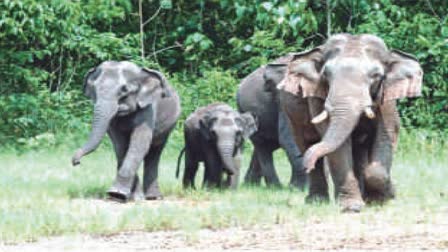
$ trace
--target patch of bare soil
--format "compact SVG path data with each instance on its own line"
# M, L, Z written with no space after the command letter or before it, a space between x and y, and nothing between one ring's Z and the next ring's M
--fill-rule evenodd
M133 202L133 204L125 204L107 199L99 199L95 198L87 199L75 199L71 201L75 204L79 204L85 206L89 206L96 209L97 208L106 210L110 210L110 212L116 212L120 213L124 210L132 208L136 206L143 206L146 208L158 208L162 206L190 207L195 207L199 205L202 207L207 206L211 202L203 201L196 201L188 199L182 199L174 197L167 197L162 200L141 200Z
M333 221L308 220L303 222L245 228L232 228L217 230L204 229L193 233L186 233L182 231L134 232L127 232L106 236L98 236L86 235L57 237L42 239L36 242L0 247L0 251L133 251L156 250L288 250L371 250L436 249L448 250L448 221L445 216L439 216L438 221L434 223L404 224L385 223L380 220L369 220L356 215L346 214Z

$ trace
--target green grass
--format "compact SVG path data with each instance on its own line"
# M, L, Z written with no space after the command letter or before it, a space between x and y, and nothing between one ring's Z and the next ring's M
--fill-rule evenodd
M316 205L303 205L305 194L287 188L274 190L263 187L241 187L236 191L228 191L182 190L180 180L174 179L175 169L180 144L171 141L164 152L159 172L160 176L159 182L166 200L159 202L141 202L126 204L115 204L97 200L105 197L105 192L111 184L114 177L115 167L114 155L107 144L102 148L84 159L81 166L73 167L69 164L73 149L61 148L54 150L29 151L19 155L12 151L5 151L0 154L0 241L7 242L30 241L43 236L80 233L109 234L127 230L162 230L181 229L193 233L201 228L220 228L232 226L248 227L257 224L289 223L295 221L306 221L310 219L336 220L341 214L333 200L330 204ZM386 221L406 225L419 222L433 222L438 221L433 217L447 207L448 197L448 151L443 138L420 132L403 132L392 171L398 194L396 199L384 206L369 206L361 214L362 220L369 221L379 216ZM289 181L290 169L284 154L278 150L275 159L279 174L284 185ZM247 167L250 150L250 146L244 154L243 176ZM200 185L200 175L196 185ZM200 168L199 175L204 171Z

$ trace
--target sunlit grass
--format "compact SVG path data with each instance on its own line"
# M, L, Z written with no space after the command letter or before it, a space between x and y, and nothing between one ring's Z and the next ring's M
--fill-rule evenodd
M69 147L46 151L33 151L18 155L10 150L0 154L1 173L0 180L0 241L11 242L35 239L42 236L78 233L91 233L108 234L126 230L164 230L181 229L191 233L203 228L210 228L214 229L233 226L249 227L255 225L282 223L320 219L337 219L341 214L333 200L330 204L316 205L303 205L305 194L288 188L276 189L242 186L236 191L228 191L182 190L180 179L175 179L175 169L180 143L171 141L163 156L160 169L160 186L166 200L159 202L141 202L126 204L118 204L100 200L105 197L105 192L112 182L116 168L113 152L107 146L85 158L80 167L71 167L70 162L72 151ZM373 206L366 208L361 215L361 219L366 222L374 221L379 217L389 222L404 225L420 222L432 222L437 221L434 216L441 211L447 211L448 203L448 184L446 179L448 175L448 149L443 144L443 139L433 138L429 139L421 132L404 132L401 137L399 146L393 168L393 176L397 189L397 199L384 206ZM289 181L290 167L283 153L279 151L275 156L279 174L284 185ZM249 145L244 157L243 176L247 167L250 150ZM197 184L199 187L204 168L200 168Z

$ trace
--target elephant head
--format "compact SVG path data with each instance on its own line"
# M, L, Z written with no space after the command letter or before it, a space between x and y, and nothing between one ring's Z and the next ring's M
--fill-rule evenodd
M316 161L323 156L334 151L348 138L363 115L373 119L375 115L375 109L387 102L406 97L413 97L421 95L422 78L423 72L417 60L411 55L395 50L388 50L382 39L372 35L359 35L340 34L330 37L326 43L311 50L296 54L288 67L288 73L278 87L288 92L305 97L317 97L325 100L324 111L312 119L312 123L319 123L329 119L328 127L320 142L310 147L304 155L304 165L308 170L313 169Z
M264 67L263 77L264 81L264 90L267 92L275 92L276 90L277 85L282 81L287 71L288 65L289 62L293 59L294 55L295 54L291 54L284 56L277 59L273 62L268 64Z
M265 70L263 74L264 84L264 90L267 92L274 92L276 89L277 85L281 82L284 77L287 70L288 63L271 63L265 66Z
M206 112L199 121L201 134L203 135L205 139L215 144L218 152L224 165L224 168L227 173L231 175L236 173L239 168L238 159L239 153L243 144L243 140L249 138L257 129L256 120L249 112L241 114L231 109L228 109L223 106Z
M96 149L105 135L113 118L129 115L141 109L152 106L153 102L160 97L170 96L167 86L167 81L160 72L140 67L130 62L124 61L120 62L110 61L106 61L89 71L86 75L84 81L84 94L90 98L94 104L94 111L92 123L92 128L88 140L82 148L78 149L72 159L72 164L75 165L79 164L82 157L90 153Z

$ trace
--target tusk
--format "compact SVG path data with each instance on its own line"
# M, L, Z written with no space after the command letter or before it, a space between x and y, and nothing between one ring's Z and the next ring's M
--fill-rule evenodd
M313 124L317 124L323 122L326 118L327 120L328 114L329 113L325 110L323 110L320 114L313 118L311 121Z
M278 90L283 90L285 86L285 84L283 81L279 83L276 87Z
M375 114L370 106L369 106L365 108L364 111L365 115L370 119L374 119L375 118Z

